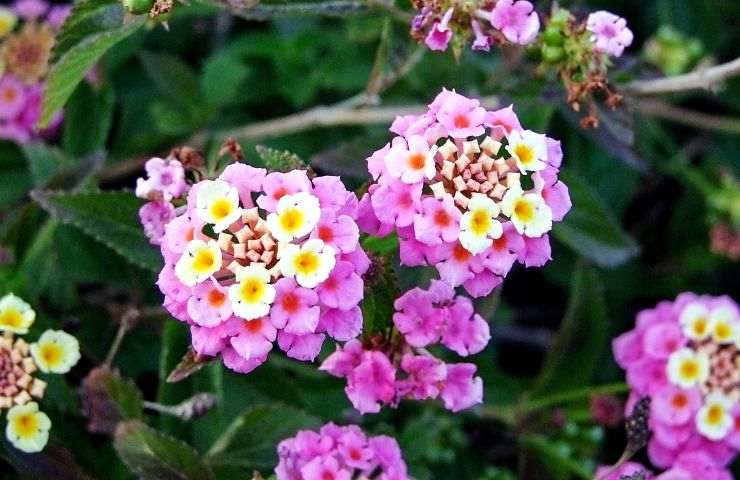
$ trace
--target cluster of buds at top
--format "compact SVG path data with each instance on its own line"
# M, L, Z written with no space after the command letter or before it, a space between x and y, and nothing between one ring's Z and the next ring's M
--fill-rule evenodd
M401 261L406 266L434 265L442 280L455 287L461 285L473 296L485 296L500 284L516 261L529 266L541 266L550 259L549 231L553 223L561 220L571 206L567 188L557 177L562 155L559 142L523 128L511 107L487 112L477 100L465 97L453 91L443 90L430 105L426 114L397 117L390 129L399 136L368 158L368 168L375 181L360 202L359 225L368 233L381 236L394 230L399 234Z
M626 24L625 19L606 11L599 11L592 13L584 20L577 20L567 9L555 8L550 17L546 19L544 30L537 43L542 56L541 70L545 71L551 68L556 70L564 84L568 95L568 102L575 111L580 111L582 104L586 104L589 109L588 116L582 120L582 125L586 127L599 125L593 96L600 95L605 96L605 103L613 109L620 103L621 97L610 89L607 79L607 70L611 63L611 58L622 56L623 50L633 42L633 34Z
M37 372L63 374L68 372L80 358L79 345L76 339L63 331L46 330L35 343L29 344L16 335L25 335L35 319L35 312L27 303L11 293L0 298L0 411L7 410L6 438L17 448L25 452L37 452L43 449L47 442L51 423L47 415L39 411L36 401L42 399L46 388L46 382L34 376Z
M526 45L534 42L540 27L540 20L531 2L524 0L489 0L462 2L443 0L413 0L413 4L419 11L412 21L411 35L419 41L423 41L431 50L445 51L451 43L454 54L458 57L466 44L470 43L473 50L489 51L492 45L500 45L511 44Z
M136 190L140 196L157 199L146 205L165 213L160 216L141 214L145 229L160 246L165 263L157 284L165 296L164 305L176 318L190 325L194 351L203 356L221 356L226 366L236 371L247 373L266 361L275 341L290 357L306 361L317 357L326 336L343 341L356 337L362 329L362 314L358 305L364 296L362 277L370 263L359 243L359 229L355 223L358 201L354 193L347 191L339 178L327 176L310 178L305 169L271 173L242 163L231 163L216 179L204 179L188 187L184 177L181 151L178 159L152 159L147 164L148 179L139 179ZM180 204L177 208L171 203L173 199ZM178 199L186 194L184 204Z
M646 396L651 398L650 421L652 436L647 448L653 465L665 468L675 465L688 455L699 453L711 460L714 467L723 468L735 457L740 446L740 314L736 303L727 297L710 297L684 293L673 302L662 302L656 308L640 312L637 317L637 327L614 340L614 350L617 361L627 372L627 379L632 391L627 407L630 411L637 399Z
M19 143L25 143L40 136L45 137L51 135L56 131L62 120L62 113L58 111L44 131L38 133L36 126L41 114L42 95L55 34L70 12L71 6L53 6L42 0L17 0L11 8L0 7L0 139L10 140Z
M441 281L433 281L428 291L416 287L395 300L394 326L390 333L379 332L364 341L352 340L340 347L323 362L321 369L333 375L347 379L346 394L355 408L362 413L377 413L383 405L396 406L403 399L423 400L440 398L447 409L455 412L469 408L482 402L483 390L482 378L475 376L476 366L471 363L445 363L423 348L439 342L462 356L478 353L484 349L490 338L489 327L485 320L474 313L472 303L469 298L455 295L453 288Z
M124 9L129 13L133 15L148 15L149 18L155 21L162 22L166 22L171 16L175 4L175 0L121 0Z

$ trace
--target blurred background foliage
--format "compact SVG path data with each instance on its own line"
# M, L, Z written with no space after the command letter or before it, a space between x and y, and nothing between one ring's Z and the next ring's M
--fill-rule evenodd
M621 425L593 412L600 393L623 395L622 375L612 359L609 339L632 326L637 311L685 291L740 296L738 262L712 251L710 233L718 223L738 229L737 179L740 174L740 80L729 80L720 92L688 92L646 100L627 97L623 109L602 112L600 129L583 131L556 83L533 76L532 52L464 53L458 64L451 55L419 51L408 36L408 25L381 9L335 18L319 15L278 16L261 21L242 20L212 5L195 2L190 7L178 6L168 28L141 29L110 50L96 68L97 81L79 84L68 102L63 130L54 145L33 144L22 147L0 141L0 291L12 291L32 302L38 313L34 334L52 326L74 332L82 342L83 362L65 379L54 378L44 405L54 424L52 445L41 455L30 457L2 444L2 478L133 478L125 463L140 465L135 473L145 478L250 478L254 468L268 476L275 461L275 444L299 427L324 421L357 422L374 433L388 432L398 437L415 479L590 478L595 464L615 462L625 445ZM277 135L238 135L257 123L355 97L401 65L410 69L379 95L383 106L424 105L444 86L472 96L497 96L502 106L512 102L526 126L562 140L565 153L563 173L575 206L564 223L554 229L553 261L543 269L515 269L497 294L479 301L478 310L490 320L494 340L475 360L485 383L485 406L457 416L430 404L405 402L398 409L360 418L349 406L341 381L274 353L267 364L248 376L233 374L214 362L176 385L164 382L190 344L186 327L164 315L155 283L159 254L141 236L135 212L139 204L131 195L106 193L132 187L145 159L185 143L201 148L212 158L228 132L241 141L248 161L258 164L256 144L294 151L321 173L338 174L356 188L366 179L365 158L388 140L388 121L372 125L333 125ZM724 0L591 0L560 2L576 13L605 8L627 18L637 40L611 72L614 82L682 73L698 65L731 60L738 53L740 4ZM730 119L719 128L711 124L685 125L639 107L649 101ZM191 422L155 411L158 405L175 405L203 391L213 394L218 404ZM399 269L402 284L426 283L431 273L421 269ZM105 361L118 332L126 332L111 363ZM392 252L393 240L370 243L375 250ZM178 477L165 468L168 464L189 475ZM101 199L96 204L79 201L84 196ZM409 11L408 3L398 0L398 9ZM549 2L535 2L542 12Z

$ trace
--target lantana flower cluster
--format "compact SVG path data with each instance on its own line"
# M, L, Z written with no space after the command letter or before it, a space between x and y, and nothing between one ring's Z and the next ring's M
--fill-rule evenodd
M165 296L164 305L173 316L190 325L194 351L205 356L220 355L227 367L239 372L247 373L266 361L275 341L289 357L306 361L312 360L318 355L326 335L342 342L356 337L362 329L362 314L358 305L364 294L363 275L370 261L359 244L359 230L355 222L358 202L354 193L347 191L338 177L324 176L309 178L306 171L271 172L238 162L228 166L218 178L199 182L190 188L185 204L176 209L176 216L164 225L164 234L159 240L165 264L159 276L158 285ZM184 189L180 167L172 161L163 163L157 160L149 166L149 178L140 182L136 190L143 194L151 187L155 195L174 197ZM169 182L162 182L163 172L170 172Z
M680 464L687 456L700 454L717 469L722 469L732 461L740 447L740 311L737 304L728 297L699 296L692 293L682 293L674 302L662 302L652 309L642 311L638 314L636 328L615 339L613 347L617 362L626 370L631 396L627 406L628 411L638 398L649 396L651 400L650 425L652 437L648 446L648 453L653 464L664 469Z
M48 416L40 410L37 401L43 398L47 383L33 375L38 371L43 373L62 374L67 373L80 359L79 344L75 338L64 331L48 330L43 333L36 342L29 344L19 336L28 333L29 328L35 320L36 314L29 304L13 294L8 294L0 298L0 412L7 410L5 435L14 447L28 453L39 452L44 448L48 441L51 422Z
M46 130L39 132L35 128L40 118L44 84L56 32L70 12L71 6L53 6L42 0L17 0L11 8L0 7L0 139L5 139L20 143L25 143L37 137L52 134L62 121L62 115L60 111L54 116Z
M685 453L668 469L656 476L651 470L636 462L628 462L615 469L608 467L600 467L596 472L595 480L621 480L630 479L661 480L732 480L733 476L727 469L719 468L706 453L702 452Z
M433 100L425 114L397 117L389 129L398 136L368 158L368 168L374 180L360 202L360 227L369 234L381 236L395 230L399 235L401 262L407 266L433 265L442 279L454 287L461 285L474 297L485 296L498 286L516 262L531 266L541 266L551 259L551 252L548 234L554 222L561 221L571 206L567 186L557 178L563 155L559 142L544 135L523 128L511 106L488 112L479 101L445 89Z
M463 357L483 351L490 338L488 323L474 312L472 302L468 297L456 296L450 284L434 280L427 291L417 287L408 291L395 301L393 321L398 334L384 341L372 341L364 343L358 340L349 341L328 357L319 368L335 376L347 379L346 394L355 408L362 413L377 413L383 405L395 406L403 399L423 400L440 398L447 409L456 412L482 402L483 390L482 379L475 376L476 366L471 363L446 363L433 355L424 348L439 342Z
M540 28L540 20L532 3L526 0L490 0L466 2L454 2L435 0L416 0L412 2L419 12L412 20L411 35L419 41L424 41L428 48L435 51L445 51L452 42L454 52L460 52L465 44L470 43L473 50L489 51L491 46L509 44L527 45L535 40Z
M353 479L402 480L408 479L407 468L396 440L384 435L369 437L356 425L338 426L329 422L317 432L309 430L301 430L293 437L282 441L278 446L279 462L275 470L277 480L348 480Z

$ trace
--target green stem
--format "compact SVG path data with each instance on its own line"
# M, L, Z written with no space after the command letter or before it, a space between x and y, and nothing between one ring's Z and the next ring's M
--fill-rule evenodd
M479 412L480 418L485 418L498 420L508 424L514 424L517 418L564 403L580 400L596 395L621 394L626 393L630 390L627 384L621 383L616 383L606 384L561 392L531 400L525 400L517 404L498 407L490 406L483 407Z

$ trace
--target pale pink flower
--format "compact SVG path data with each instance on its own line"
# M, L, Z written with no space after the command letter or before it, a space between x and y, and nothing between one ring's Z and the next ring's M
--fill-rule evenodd
M540 27L540 23L539 18L532 5L529 1L523 0L498 0L489 15L489 19L493 27L501 31L510 42L522 45L526 45L530 43L535 39Z
M274 212L277 207L277 203L283 196L300 192L311 192L312 188L311 183L305 171L301 170L293 170L287 173L279 172L271 172L265 176L262 187L265 193L257 198L257 204L261 208L269 212Z
M466 363L460 364L451 364L447 365L447 375L440 395L447 409L456 412L469 408L477 404L482 403L483 391L482 379L474 376L476 369L475 365Z
M617 57L621 56L625 48L629 46L633 40L633 33L628 27L625 19L607 11L602 10L590 14L587 20L587 29L593 33L591 39L594 44L594 49L599 52Z
M231 305L228 299L228 290L214 280L211 280L195 286L192 291L192 295L187 302L187 310L190 317L196 324L206 327L213 327L227 320L233 313Z
M334 308L342 310L349 310L356 306L364 297L363 282L359 275L356 274L354 267L350 262L340 261L335 266L329 276L317 289L318 295L322 305L330 308Z
M24 84L18 79L11 75L5 75L0 78L0 121L15 119L24 107L26 103L26 90Z
M139 210L138 214L146 236L152 245L160 245L165 234L165 225L176 217L175 208L170 202L160 201L150 201L143 205Z
M464 138L470 136L478 136L484 133L483 125L486 115L486 110L480 106L480 102L476 99L470 99L453 91L447 93L446 97L440 106L436 114L436 118L439 123L444 126L450 136L457 138Z
M449 8L440 21L434 23L425 39L425 42L429 49L435 51L445 51L447 48L453 33L450 29L448 24L452 17L455 8Z

